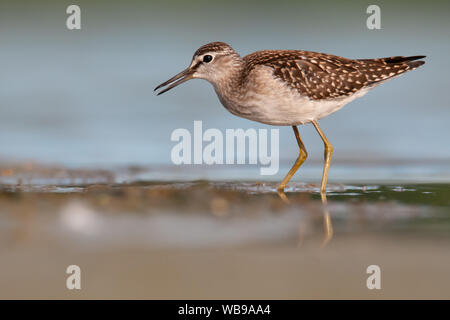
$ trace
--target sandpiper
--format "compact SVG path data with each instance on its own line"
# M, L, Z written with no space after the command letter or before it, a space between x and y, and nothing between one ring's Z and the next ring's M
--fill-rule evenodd
M278 187L278 191L283 191L289 181L307 157L307 152L299 133L297 125L312 123L322 139L325 147L324 167L320 190L323 195L326 191L327 179L333 150L332 146L320 128L317 121L335 112L356 98L360 97L376 86L407 71L417 69L425 61L416 61L426 56L398 56L374 59L349 59L329 54L299 50L271 50L257 51L242 58L231 46L223 42L213 42L200 47L195 53L188 68L155 88L155 90L168 86L157 94L159 95L190 79L198 78L207 80L212 84L221 102L232 114L269 125L292 126L299 148L299 157Z

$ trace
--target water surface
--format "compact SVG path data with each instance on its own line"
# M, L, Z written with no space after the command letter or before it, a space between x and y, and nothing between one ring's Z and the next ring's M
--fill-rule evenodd
M180 180L166 181L146 179L156 168L125 168L114 170L78 170L27 165L3 170L0 197L0 259L2 268L0 297L6 298L274 298L450 298L450 284L447 274L450 264L450 185L441 183L330 183L326 206L322 203L317 182L292 182L286 192L288 204L276 192L276 181L220 180ZM75 294L65 289L65 267L77 263L83 270L83 289ZM366 268L373 264L380 265L382 272L382 290L375 292L366 289Z

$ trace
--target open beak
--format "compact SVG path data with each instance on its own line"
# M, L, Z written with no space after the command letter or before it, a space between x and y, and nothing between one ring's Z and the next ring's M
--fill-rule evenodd
M171 78L165 82L157 86L154 90L155 91L165 86L170 85L164 89L157 94L158 95L162 94L179 85L182 83L194 78L193 77L194 71L189 68L188 68Z

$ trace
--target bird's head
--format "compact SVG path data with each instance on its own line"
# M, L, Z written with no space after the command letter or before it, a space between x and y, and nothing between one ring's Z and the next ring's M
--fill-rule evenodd
M240 64L242 59L240 57L232 47L225 43L221 42L212 42L201 47L196 51L188 68L173 77L155 88L155 91L163 87L167 87L158 93L159 95L177 86L182 83L195 78L205 79L213 84L217 84L221 81L228 78L235 70L235 67Z

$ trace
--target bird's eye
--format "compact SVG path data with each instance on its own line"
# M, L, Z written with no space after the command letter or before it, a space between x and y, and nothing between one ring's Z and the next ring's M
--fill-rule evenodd
M213 57L210 55L205 55L203 58L203 62L208 63L211 61L212 61Z

